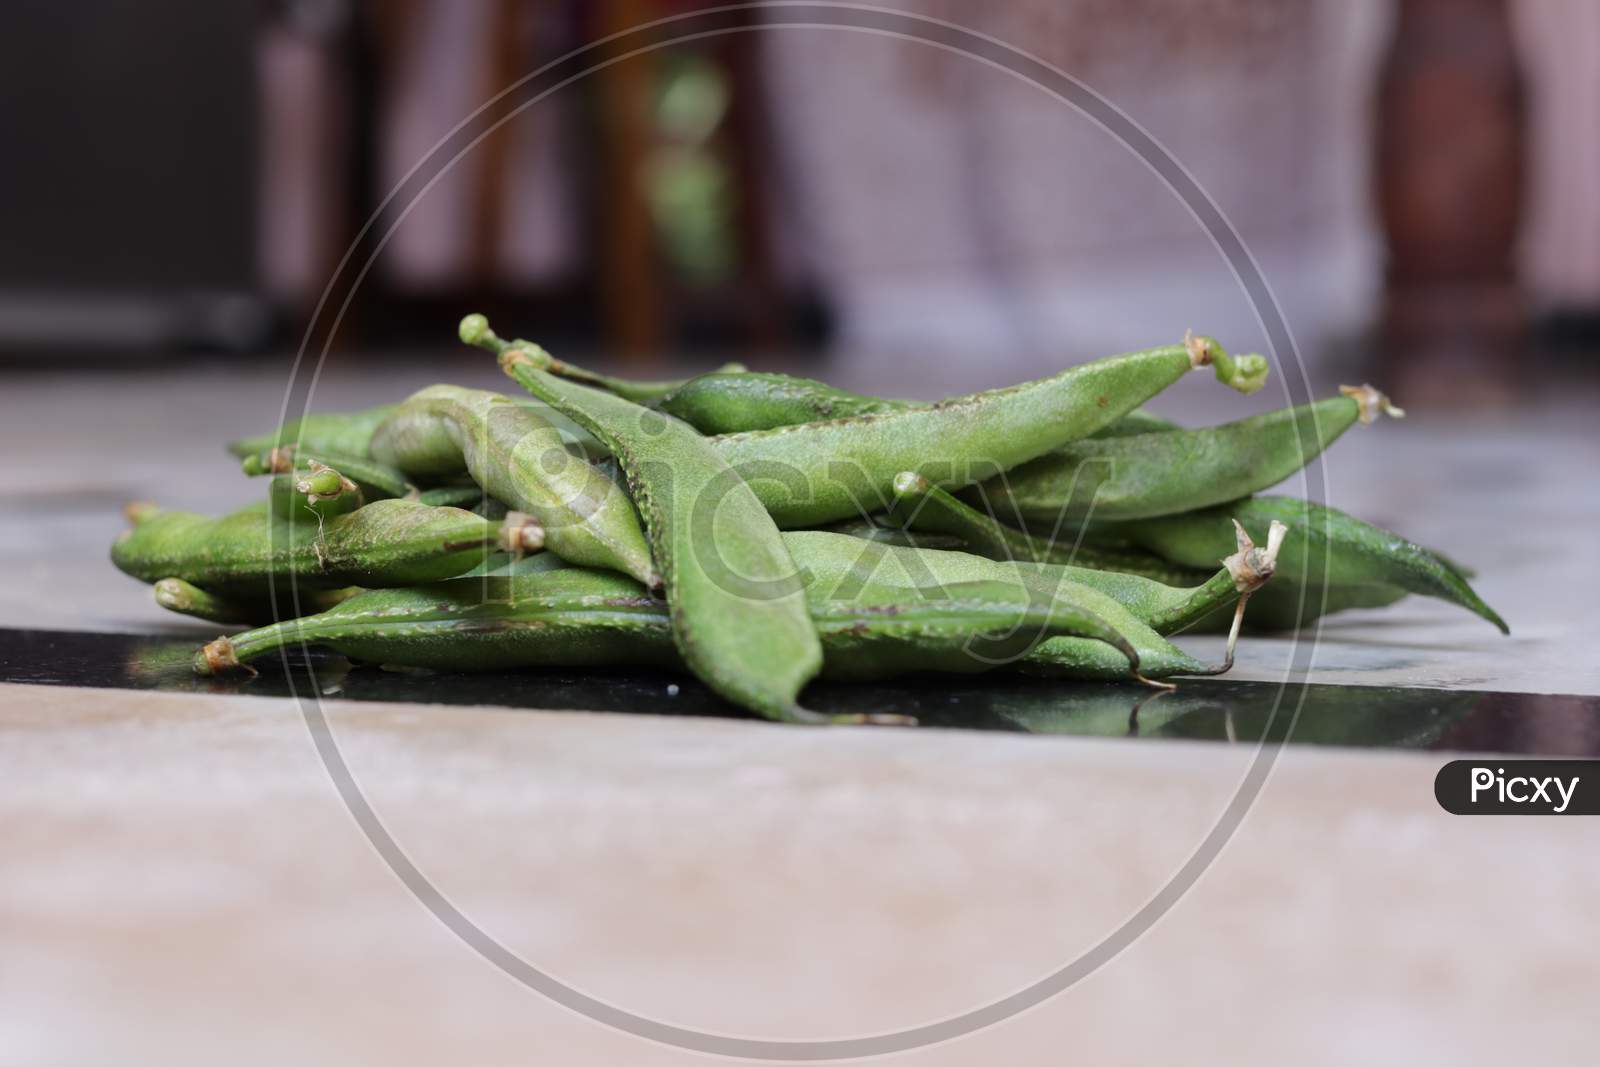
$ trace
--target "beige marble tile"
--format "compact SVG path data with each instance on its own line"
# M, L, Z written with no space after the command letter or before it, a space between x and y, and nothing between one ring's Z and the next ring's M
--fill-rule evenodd
M761 1039L845 1038L933 1021L1023 988L1099 941L1159 892L1219 819L1255 755L1246 747L918 731L804 730L744 722L329 703L333 735L382 824L445 897L511 950L587 993L670 1023ZM705 1058L607 1030L520 987L457 940L397 881L341 804L294 704L276 699L0 687L0 1039L7 1063L705 1063ZM1437 755L1287 750L1230 842L1176 906L1097 973L1022 1016L957 1041L896 1057L911 1064L1184 1062L1272 1064L1582 1062L1600 1035L1596 1014L1600 823L1585 819L1462 819L1441 814L1430 796Z

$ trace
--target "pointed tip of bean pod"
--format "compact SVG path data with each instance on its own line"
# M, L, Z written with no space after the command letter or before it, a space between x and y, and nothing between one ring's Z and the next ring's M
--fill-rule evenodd
M1468 605L1470 609L1493 625L1504 635L1509 636L1510 632L1509 626L1500 615L1474 594L1472 603Z
M1358 386L1341 385L1339 389L1341 394L1354 400L1358 404L1359 420L1363 425L1369 425L1377 419L1380 413L1397 419L1405 417L1405 411L1394 405L1387 396L1369 384Z

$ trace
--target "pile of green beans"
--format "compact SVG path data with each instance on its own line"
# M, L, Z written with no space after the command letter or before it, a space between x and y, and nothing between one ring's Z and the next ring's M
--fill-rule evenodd
M842 721L804 706L812 679L874 680L916 672L1008 672L1172 687L1171 678L1228 670L1241 630L1298 628L1333 610L1381 607L1412 593L1451 601L1506 629L1452 561L1329 507L1256 494L1293 474L1358 422L1402 413L1372 387L1346 388L1328 400L1208 428L1186 429L1140 407L1194 369L1209 367L1220 382L1247 394L1263 386L1268 368L1261 356L1234 357L1207 336L1072 366L1047 378L930 404L851 393L818 381L727 366L685 381L631 381L586 371L522 340L502 340L475 314L461 321L461 340L497 354L502 369L528 395L511 396L441 384L365 412L306 415L228 446L248 475L265 475L266 499L220 519L130 504L131 529L112 546L113 563L152 586L162 607L219 624L257 627L212 641L194 656L199 674L240 671L291 646L321 644L359 662L437 670L664 667L687 670L724 698L773 721ZM1228 632L1225 658L1203 663L1168 639L1197 629ZM843 720L895 724L906 718L889 706Z

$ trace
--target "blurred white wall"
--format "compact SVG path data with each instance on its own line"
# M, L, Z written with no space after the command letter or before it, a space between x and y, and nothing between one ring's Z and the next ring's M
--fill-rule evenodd
M948 364L952 379L993 379L999 363L1018 373L1068 355L1100 354L1167 341L1192 326L1243 350L1266 341L1240 286L1187 209L1128 149L1067 105L991 66L909 41L831 29L783 29L765 42L787 166L814 274L824 277L844 313L844 347L861 351L907 351ZM923 0L905 9L954 21L1027 49L1085 82L1142 125L1193 174L1247 239L1305 347L1367 318L1376 293L1380 253L1367 209L1368 134L1365 116L1388 7L1374 0L1325 0L1289 5L1212 2L1174 6L1055 0L976 7Z
M1522 267L1536 307L1600 307L1600 4L1590 0L1518 0L1513 6L1515 31L1529 92L1531 172L1522 248Z

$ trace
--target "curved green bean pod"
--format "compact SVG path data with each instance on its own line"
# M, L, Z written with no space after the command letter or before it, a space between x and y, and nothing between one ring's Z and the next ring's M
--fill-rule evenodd
M1132 411L1093 434L1090 439L1102 439L1170 431L1184 429L1181 425L1140 408Z
M741 373L713 372L693 378L660 398L654 406L687 422L706 435L738 433L918 407L914 402L873 397L842 390L817 380L773 373L745 372Z
M791 531L784 534L785 545L809 578L808 599L850 600L869 587L883 587L920 590L922 596L937 597L942 588L974 581L1008 583L1041 603L1065 599L1078 610L1093 614L1130 642L1137 653L1140 673L1150 678L1179 673L1215 673L1217 668L1208 667L1165 641L1137 613L1108 593L1079 581L1066 568L1032 564L1003 563L964 553L857 542L853 547L841 535L818 531ZM1108 678L1127 677L1127 665L1108 648L1090 648L1102 641L1057 637L1044 644L1080 652L1086 677ZM1036 653L1049 654L1043 645ZM1112 588L1125 594L1128 587Z
M690 423L707 436L775 429L792 425L930 406L919 402L870 396L847 391L814 379L764 372L713 372L691 379L652 405ZM1090 435L1094 437L1120 436L1180 428L1170 421L1137 408Z
M444 506L459 507L472 510L481 505L486 498L485 490L475 484L468 485L436 487L426 490L420 490L408 498L432 506Z
M438 476L466 470L486 493L534 516L544 528L550 549L573 564L618 569L653 587L661 583L637 513L624 490L582 455L573 453L560 432L535 411L491 392L439 385L422 390L396 409L375 432L371 445L374 456L414 475Z
M1404 589L1378 583L1350 585L1307 586L1280 576L1252 597L1245 627L1254 632L1295 631L1324 616L1351 609L1385 607L1409 595ZM1225 629L1229 625L1230 617L1224 608L1196 621L1190 630L1199 632Z
M241 469L248 477L288 473L314 465L334 468L360 489L366 499L404 498L411 495L412 489L401 470L368 457L293 446L282 446L246 456L241 460Z
M1430 550L1336 510L1297 499L1261 495L1197 512L1115 524L1107 528L1110 533L1183 566L1202 566L1231 540L1234 521L1258 531L1275 519L1290 529L1278 561L1278 572L1296 585L1309 587L1315 602L1320 602L1323 585L1352 589L1386 586L1455 603L1509 633L1505 621L1481 600L1459 573ZM1326 573L1315 571L1325 551Z
M548 371L559 377L605 390L619 397L641 405L650 405L683 387L690 379L650 380L631 379L599 373L553 358ZM746 373L743 364L729 361L711 373ZM528 342L517 340L511 343L518 347L534 347Z
M1101 429L1198 366L1213 365L1220 380L1246 393L1261 387L1267 371L1262 356L1230 357L1213 339L1192 336L1186 342L1082 364L1047 379L949 400L936 405L712 438L724 458L747 478L780 527L812 526L872 512L889 498L894 476L911 469L944 488L957 488L1015 466Z
M1011 527L980 511L913 472L901 472L892 484L896 499L886 514L885 521L909 531L948 535L960 539L971 552L993 559L1070 565L1087 569L1135 574L1170 585L1186 585L1195 576L1188 568L1178 567L1153 554L1125 547L1109 547L1094 543L1057 541Z
M364 495L357 485L335 469L313 462L308 468L290 473L273 475L269 483L268 496L270 513L276 518L298 522L322 522L357 509L365 503Z
M400 586L452 577L476 565L496 542L496 526L468 512L399 500L380 500L316 527L271 518L266 500L221 518L171 511L159 512L123 534L112 547L111 561L122 571L147 582L175 576L224 597L261 596L270 590L273 581L298 581L318 588Z
M821 668L821 647L806 608L802 587L774 522L752 490L710 443L689 425L611 394L559 378L541 369L549 357L539 349L502 347L501 368L532 394L566 413L611 450L624 472L643 519L671 612L673 637L689 668L719 694L769 717L812 722L820 717L796 703L799 691ZM498 342L482 316L469 316L461 324L462 340L494 348Z
M626 576L580 567L478 582L460 579L412 589L366 591L317 616L290 621L214 641L194 656L195 671L208 675L237 667L298 642L325 645L351 658L394 665L449 670L507 669L536 666L606 666L679 665L667 607ZM851 603L808 598L808 610L824 646L825 677L866 681L922 671L977 673L1012 664L1046 637L1081 625L1062 605L1029 600L1012 583L977 582L953 584L937 599L922 598L916 590L868 588ZM1132 647L1105 645L1126 678Z
M354 457L365 456L372 433L392 409L394 405L382 405L362 411L342 413L312 413L285 423L273 432L235 441L227 445L228 451L241 459L282 447L296 447L312 454L327 452Z
M946 534L899 528L892 525L879 523L870 518L843 521L818 528L823 531L903 547L932 548L948 550L966 550L969 546L963 538Z
M633 379L599 373L551 356L544 370L554 376L600 389L637 404L653 406L664 397L683 388L692 379L652 380ZM741 374L748 373L742 363L728 362L709 374ZM516 338L504 343L507 348L543 350L538 345L520 338Z
M1273 523L1262 548L1257 548L1242 527L1235 527L1234 552L1220 559L1223 568L1194 588L1176 588L1136 575L1061 565L995 561L968 553L877 545L852 549L839 542L840 535L816 531L790 531L783 536L793 558L828 596L848 598L858 588L870 585L908 586L931 589L969 581L1009 581L1045 598L1072 596L1124 634L1143 632L1155 639L1146 646L1135 641L1142 665L1148 653L1159 663L1173 663L1174 648L1156 636L1183 631L1231 606L1235 607L1226 657L1216 673L1230 667L1246 603L1274 574L1279 549L1288 530L1280 523ZM1104 653L1088 648L1088 657L1104 664ZM1189 672L1200 668L1193 660L1187 660Z
M1202 429L1168 431L1077 441L999 475L968 491L968 497L980 497L992 512L1032 523L1074 521L1092 516L1100 522L1144 518L1195 510L1239 498L1274 485L1301 468L1359 420L1371 423L1379 410L1398 416L1403 414L1371 386L1343 387L1341 396Z
M262 597L241 599L218 596L179 578L168 577L154 583L153 596L158 604L169 611L222 624L260 625L293 616L292 598L281 595L275 605ZM299 609L308 614L327 610L360 591L352 587L343 589L321 590L305 590L300 599Z

